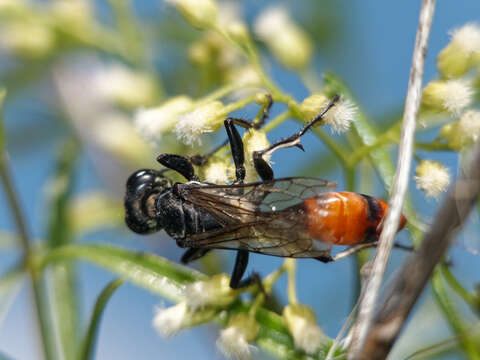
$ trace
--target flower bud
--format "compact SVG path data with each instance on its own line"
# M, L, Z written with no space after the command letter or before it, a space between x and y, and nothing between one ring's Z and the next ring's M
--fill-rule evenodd
M21 57L34 58L41 58L46 56L55 48L55 35L51 29L43 24L25 21L21 22L14 21L9 23L2 27L2 31L0 33L0 46L14 54Z
M97 89L100 95L106 99L121 106L129 109L152 104L155 99L157 92L157 88L155 83L146 73L135 71L125 66L119 64L115 64L99 71L94 78L94 85Z
M478 24L473 23L469 23L460 28L454 29L451 33L452 37L450 42L440 53L437 58L437 68L443 77L459 77L467 73L474 63L479 60L480 52L480 28Z
M230 277L226 274L218 274L208 280L195 282L186 286L185 293L187 306L192 310L201 309L207 306L214 307L225 307L234 301L237 297L237 292L230 287Z
M285 321L287 328L292 335L294 339L295 346L309 354L315 353L323 344L324 338L325 338L323 333L316 323L315 315L312 309L307 306L290 304L284 308L282 315Z
M437 197L446 190L450 182L450 175L448 169L440 163L435 161L423 160L419 164L416 169L416 175L414 178L418 188L425 192L428 197Z
M450 80L445 81L441 80L433 81L427 84L423 90L421 102L423 106L429 109L437 111L447 111L454 114L458 114L466 107L472 103L474 92L469 81L460 79Z
M172 130L179 119L179 115L187 111L191 108L193 101L186 96L178 96L170 99L158 107L142 109L136 112L134 120L135 126L145 139L151 141L157 141L165 134Z
M313 48L312 42L308 34L294 23L286 9L280 6L267 8L256 20L254 26L254 31L259 38L264 41L276 57L285 67L293 69L302 69L309 65L312 56Z
M55 20L59 22L61 26L67 26L70 28L75 27L84 32L92 22L94 17L92 7L89 0L55 0L52 5L51 12Z
M216 23L217 19L218 9L217 4L212 0L166 0L168 2L177 7L177 8L188 23L192 26L199 29L204 29L213 27Z
M246 131L244 135L243 140L245 152L245 165L246 173L245 182L253 182L258 181L258 175L255 169L253 161L253 152L263 150L269 147L270 145L266 135L263 131L259 131L251 129ZM271 156L266 154L262 157L265 161L269 162Z
M215 316L216 312L214 309L207 309L204 311L194 311L190 309L185 301L173 306L165 308L163 307L154 309L156 313L153 320L153 326L160 335L166 337L173 336L181 330L192 326L204 323L211 320Z
M173 130L179 140L183 141L187 145L201 144L201 140L200 135L218 130L222 125L226 115L223 104L219 101L213 101L200 106L193 111L184 114L180 116L180 119L175 126Z
M445 125L440 132L440 138L447 140L450 148L457 150L477 142L480 136L480 111L469 110L464 113L458 122Z
M227 358L242 359L250 359L256 348L248 343L255 340L259 331L259 326L254 317L244 313L237 313L239 314L232 315L226 328L221 331L217 343L218 348Z
M356 114L357 108L349 99L342 99L334 105L323 117L322 121L317 124L320 125L330 125L333 132L340 133L348 130L352 121L354 120ZM300 110L306 122L308 122L314 119L329 104L330 100L323 94L314 94L304 100L300 105Z
M231 38L235 40L237 42L243 44L247 43L249 40L249 32L247 27L246 24L241 21L235 21L233 22L227 26L227 31Z

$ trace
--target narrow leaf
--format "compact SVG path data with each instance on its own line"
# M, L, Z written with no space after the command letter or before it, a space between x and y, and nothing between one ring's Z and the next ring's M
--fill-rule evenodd
M40 266L46 266L52 262L65 261L72 259L78 259L87 261L103 267L113 272L146 289L173 301L180 301L183 297L183 289L185 284L198 280L207 278L206 276L196 271L163 258L152 254L134 252L134 251L119 247L109 245L99 244L79 245L69 244L52 250L46 254Z
M64 143L59 152L55 173L47 187L49 191L50 215L48 226L48 246L57 247L72 241L72 232L68 216L68 209L72 193L76 160L80 148L76 139L72 138ZM59 262L51 270L52 289L54 304L52 311L54 313L63 352L64 358L69 359L73 358L78 339L78 305L76 300L78 297L75 270L72 264L68 262Z
M79 360L86 360L93 359L93 356L97 338L100 321L102 315L107 303L117 288L124 283L124 279L120 278L112 281L104 288L97 299L92 313L87 331L83 339L78 357Z

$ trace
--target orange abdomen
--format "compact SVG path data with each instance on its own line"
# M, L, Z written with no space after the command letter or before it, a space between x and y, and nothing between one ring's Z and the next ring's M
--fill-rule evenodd
M388 208L388 204L383 200L361 194L349 192L330 192L307 199L303 202L306 211L307 219L307 226L309 235L313 238L326 243L338 245L352 245L360 243L373 236L376 241L381 231L381 224ZM405 226L406 220L402 214L399 230Z

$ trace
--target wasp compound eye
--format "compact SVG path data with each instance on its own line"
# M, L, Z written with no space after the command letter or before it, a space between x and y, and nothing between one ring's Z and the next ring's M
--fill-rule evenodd
M140 234L146 234L158 231L162 228L155 214L155 201L159 194L171 186L170 181L155 170L147 169L143 169L137 171L131 175L127 181L126 188L126 193L124 201L125 212L125 221L128 227L133 231Z

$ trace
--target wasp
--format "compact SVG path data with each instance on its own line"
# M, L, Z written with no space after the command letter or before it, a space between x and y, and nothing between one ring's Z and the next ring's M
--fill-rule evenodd
M193 165L197 160L174 154L161 154L156 160L168 169L176 171L188 180L184 183L173 183L160 171L149 169L137 170L127 180L125 201L126 223L130 229L139 234L148 234L164 229L168 235L174 239L179 247L187 249L181 259L181 263L188 263L203 256L212 249L224 249L238 251L230 283L231 289L250 285L254 280L253 275L242 280L247 266L250 252L281 257L312 258L325 262L336 260L331 255L332 245L369 246L378 240L388 205L385 201L367 195L342 191L334 191L336 184L327 180L305 177L275 178L271 166L263 157L281 148L298 147L303 150L300 139L310 128L319 122L326 113L340 99L337 95L315 118L298 132L277 142L263 150L253 152L253 162L261 181L253 183L245 183L244 150L242 139L235 125L249 129L259 125L244 119L227 118L224 122L235 168L236 181L232 184L218 185L201 182L195 174ZM265 120L272 102L271 97L260 122ZM406 220L402 214L398 230L405 226Z

